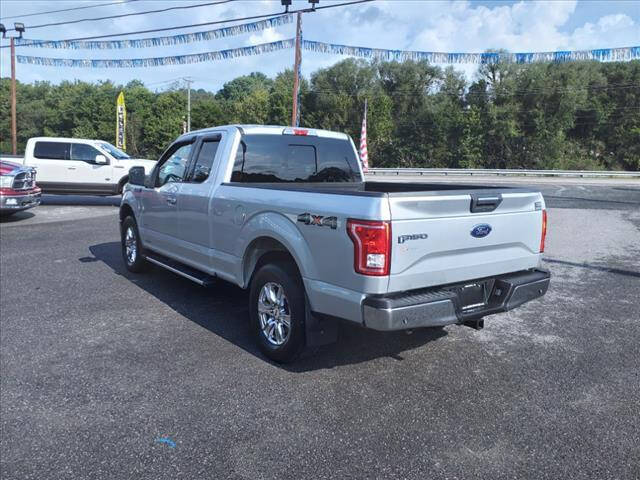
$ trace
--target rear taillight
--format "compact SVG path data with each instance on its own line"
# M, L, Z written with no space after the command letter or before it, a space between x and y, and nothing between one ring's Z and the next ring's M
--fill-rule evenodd
M547 230L547 214L546 210L542 210L542 228L539 253L543 253L545 248L545 242Z
M389 275L391 256L391 226L389 222L360 220L349 219L347 222L347 232L354 244L354 267L356 272L360 274L372 276L384 276Z

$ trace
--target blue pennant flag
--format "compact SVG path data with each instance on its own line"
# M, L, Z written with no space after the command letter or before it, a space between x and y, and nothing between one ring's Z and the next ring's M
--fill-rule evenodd
M570 51L515 53L473 53L457 52L453 53L381 49L336 44L307 40L302 40L302 49L314 52L351 56L369 59L377 59L389 61L425 60L431 63L450 64L491 64L501 62L518 63L563 62L584 60L601 61L626 61L640 58L640 47L631 47Z
M41 48L64 49L112 49L141 48L187 44L195 42L211 40L260 31L291 23L293 19L291 13L259 21L210 30L169 36L134 39L97 41L69 40L50 40L19 38L15 40L16 45Z
M108 68L136 68L199 63L203 62L224 60L248 56L259 55L280 50L294 48L295 39L288 39L279 41L238 48L193 54L164 57L121 59L71 59L16 55L18 63L48 66L63 67Z

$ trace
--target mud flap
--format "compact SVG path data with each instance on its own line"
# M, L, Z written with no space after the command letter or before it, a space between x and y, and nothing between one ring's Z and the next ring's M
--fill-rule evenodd
M309 304L308 299L306 299L305 304L306 317L305 321L306 347L317 347L337 342L338 330L338 323L336 320L327 318L320 318L312 313Z

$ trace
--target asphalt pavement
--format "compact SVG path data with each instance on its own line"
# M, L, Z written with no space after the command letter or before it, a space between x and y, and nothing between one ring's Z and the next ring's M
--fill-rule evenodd
M120 254L116 198L46 197L42 206L2 222L0 232L0 477L4 479L159 479L384 478L421 479L518 478L547 479L570 478L631 479L640 478L640 183L527 182L545 194L550 217L545 265L553 275L548 295L511 312L488 317L482 332L459 326L385 334L342 325L338 343L306 353L298 363L282 367L263 358L250 339L246 292L223 282L207 289L158 268L137 276L125 270Z

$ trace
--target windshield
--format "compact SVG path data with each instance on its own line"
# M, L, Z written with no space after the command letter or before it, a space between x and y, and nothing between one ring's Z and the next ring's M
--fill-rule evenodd
M131 157L121 150L110 144L106 142L101 142L97 144L100 148L112 155L115 159L121 160L130 159Z

